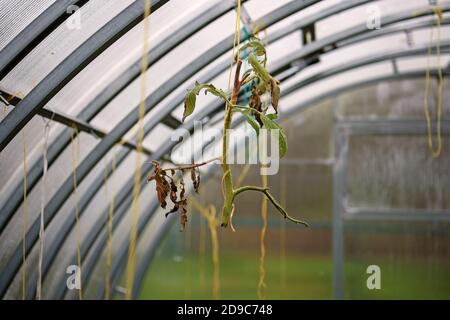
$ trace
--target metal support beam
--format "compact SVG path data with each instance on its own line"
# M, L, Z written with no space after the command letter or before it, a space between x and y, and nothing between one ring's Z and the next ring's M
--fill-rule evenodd
M70 128L76 127L80 131L84 132L93 136L96 138L102 138L107 135L107 132L84 121L70 115L64 113L60 111L50 110L44 108L38 111L38 115L48 119L64 125ZM21 99L18 97L8 94L5 92L0 90L0 95L4 98L7 103L7 105L15 107L16 103L20 103ZM137 150L137 146L135 142L127 140L122 139L122 145L132 150ZM171 126L176 124L174 123L179 123L179 121L170 116L168 121L163 120L164 125L167 123ZM151 151L143 146L143 153L148 156L151 156Z

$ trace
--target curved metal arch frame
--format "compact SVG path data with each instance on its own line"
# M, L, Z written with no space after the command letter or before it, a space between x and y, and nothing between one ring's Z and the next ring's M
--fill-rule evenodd
M401 73L395 73L388 76L384 76L341 87L330 91L317 97L308 100L297 105L281 116L280 120L283 120L312 106L319 102L337 95L386 81L414 79L423 77L425 70L424 71ZM135 276L136 287L133 290L133 299L137 298L140 292L145 275L153 260L156 251L161 242L168 232L175 219L172 216L171 220L165 221L158 231L154 240L148 246L146 250L144 250L145 254L138 263ZM443 72L443 76L450 77L450 69ZM437 70L431 70L430 74L434 76L438 75ZM209 179L206 176L204 180Z
M158 61L171 50L194 33L221 16L232 10L234 1L232 0L227 2L222 2L211 10L202 13L180 27L167 38L163 40L162 45L149 52L148 59L148 67ZM122 75L117 78L88 105L81 113L79 117L85 120L89 121L109 103L117 94L138 77L141 71L141 58L130 66ZM63 242L67 237L71 228L73 227L74 221L69 224L64 224L62 229L58 230L57 236L55 240L46 251L46 255L43 264L43 278L45 279L49 268L55 257L58 250ZM101 186L103 182L99 179L94 179L94 182L80 199L79 204L79 212L82 214ZM52 160L55 161L58 155L70 142L70 130L68 129L59 136L53 146L59 151L58 154L53 154ZM117 167L121 164L131 152L131 150L122 150L118 155L116 161ZM33 297L36 289L36 281L28 281L27 297ZM112 173L111 162L107 167L107 179ZM42 166L38 163L36 168L41 176L42 173ZM32 279L36 278L37 274L33 274ZM128 195L124 194L120 199Z
M12 139L38 111L42 108L71 80L85 67L119 38L144 19L145 0L136 0L116 16L107 23L73 52L35 87L19 104L19 108L14 109L0 124L0 152L4 149ZM154 0L152 4L153 12L154 12L170 0Z
M156 101L160 102L173 88L187 80L189 71L193 75L213 60L232 48L233 38L231 35L228 39L217 45L206 53L211 56L206 59L203 57L197 59L181 72L182 76L176 75L160 87L150 96L146 99L146 111L150 111L150 106L156 105ZM137 120L138 113L130 112L100 143L93 152L90 153L76 169L77 178L80 184L95 165L108 151L134 124ZM274 11L262 18L264 25L269 26L297 11L318 2L320 0L305 0L290 3ZM63 184L63 185L47 204L46 208L45 227L52 220L57 211L73 191L73 184L69 177ZM21 248L18 247L5 268L6 274L4 271L0 276L0 295L3 295L11 280L12 274L16 272L20 266L21 254ZM27 241L26 254L28 254L37 240L38 232L38 220L29 230L26 237ZM245 38L244 31L241 29L242 37ZM160 123L159 119L156 123Z
M148 65L147 68L158 61L183 41L209 23L233 9L234 0L228 0L228 2L224 1L207 12L195 17L172 33L162 41L160 45L149 52L147 56ZM87 105L77 116L79 120L89 122L115 98L118 94L138 77L140 73L142 59L138 59L126 70L114 80ZM8 200L0 211L0 233L11 217L18 208L22 200L20 195L23 189L23 184L20 180L11 191ZM72 133L69 129L65 129L49 146L48 155L48 166L51 166L70 143ZM27 189L28 194L32 190L42 176L43 168L42 163L43 159L39 158L31 167L28 174Z
M136 0L120 13L106 24L72 53L29 93L19 104L0 124L0 153L9 142L37 112L39 109L43 108L48 101L86 66L119 38L143 20L144 16L145 0ZM11 276L18 269L14 268L5 268L0 277L0 296L3 296L11 280ZM169 0L154 0L152 6L154 12ZM28 234L38 232L34 224L27 234L27 253L31 247L28 243ZM13 256L12 260L15 260L12 264L16 265L20 263L17 256Z

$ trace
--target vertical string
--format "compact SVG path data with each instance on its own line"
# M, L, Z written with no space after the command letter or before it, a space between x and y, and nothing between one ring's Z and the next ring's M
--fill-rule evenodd
M208 215L208 219L207 219L210 232L211 239L213 267L213 299L218 300L220 299L220 272L219 243L217 231L217 226L218 224L216 216L216 208L212 205L205 210Z
M428 138L428 145L430 150L435 158L439 158L442 148L441 125L442 102L443 80L441 61L441 52L440 47L441 37L442 10L439 6L433 7L437 20L437 35L436 50L438 69L438 90L437 113L436 115L437 145L435 149L432 136L431 119L428 102L430 82L430 59L432 52L433 31L433 27L431 27L430 36L430 45L428 49L426 73L424 101L424 110L426 119Z
M80 286L78 292L79 300L83 300L81 265L81 252L80 248L81 244L81 233L79 219L79 209L77 187L77 175L76 170L78 165L79 155L79 135L78 128L74 125L71 137L72 143L72 161L73 181L74 195L75 201L76 235L76 241L77 261L79 280L79 284Z
M241 13L241 0L237 0L237 12L235 26L234 38L233 45L232 56L230 66L228 82L228 91L232 90L231 89L231 86L232 72L235 56L236 51L239 52L240 38L240 33Z
M190 300L192 291L191 284L191 262L190 258L191 248L191 242L192 234L191 229L192 228L188 227L185 233L184 250L184 260L186 264L185 273L186 286L185 287L185 295L186 299ZM187 212L192 212L192 206L189 200L188 204L188 208Z
M42 149L43 167L43 173L41 187L40 221L39 238L39 247L38 270L38 274L36 296L36 300L41 300L42 296L42 267L44 247L45 228L44 221L45 214L46 192L47 182L48 160L48 144L50 125L50 121L44 121L44 141Z
M204 219L200 218L199 245L199 271L200 289L202 293L205 288L205 281L206 283L205 274L205 265L206 243L206 227Z
M107 165L105 165L105 170L104 175L105 185L106 201L109 201L110 205L109 206L107 221L107 245L105 261L105 300L109 300L111 295L110 290L110 276L112 257L112 223L115 207L115 188L116 162L116 154L114 153L112 157L112 164L111 187L111 191L110 189L111 196L109 196L107 178Z
M213 299L218 300L220 299L220 263L219 246L219 242L217 230L218 222L216 214L216 209L212 204L208 207L202 206L194 197L190 197L190 202L195 209L200 213L201 217L201 222L204 218L207 222L210 233L211 241L211 251L213 267L212 291Z
M280 277L281 293L281 297L286 291L286 219L282 219L280 226ZM280 183L280 202L282 207L286 208L287 204L286 183L286 176L284 167L281 172Z
M23 155L23 214L22 237L22 300L26 300L26 265L27 267L26 258L26 242L27 220L27 149L25 131L25 127L22 131Z
M148 48L149 22L147 18L150 16L151 10L151 0L145 0L145 9L143 25L144 31L142 64L141 67L141 100L139 110L138 135L137 143L136 166L134 178L133 198L131 214L131 223L130 238L128 254L126 278L126 299L129 300L132 298L132 293L134 285L135 257L135 253L137 237L137 227L139 216L139 198L141 189L140 185L141 181L141 166L142 146L144 135L143 124L145 113L146 83L146 78L148 62L147 52L148 54Z
M266 254L265 243L265 239L267 228L267 198L264 196L262 196L261 212L262 222L262 227L260 233L260 248L259 271L259 278L257 294L259 300L263 300L266 298L265 291L266 287L265 278L266 274L265 267L265 258ZM262 175L262 180L263 188L268 188L268 180L266 175Z

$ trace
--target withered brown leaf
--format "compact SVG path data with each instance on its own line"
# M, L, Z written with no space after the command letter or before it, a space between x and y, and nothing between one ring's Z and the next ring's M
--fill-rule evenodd
M276 113L277 115L278 113L278 107L281 91L280 93L280 88L274 79L271 79L271 84L270 82L271 88L271 95L272 105Z
M154 175L148 178L148 182L149 181L155 180L156 184L157 197L161 207L165 209L167 205L166 199L168 195L171 190L171 186L167 180L165 172L161 169L159 162L155 161L152 161L152 162L154 166Z
M263 125L263 123L260 117L259 111L260 113L261 111L261 105L262 107L260 96L256 88L253 88L252 90L252 94L250 98L249 105L250 107L259 112L252 112L252 113L255 117L256 120L259 124L261 128Z

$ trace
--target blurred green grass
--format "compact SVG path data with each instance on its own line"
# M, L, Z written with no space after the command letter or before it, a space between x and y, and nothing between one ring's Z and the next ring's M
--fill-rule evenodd
M405 262L393 264L391 262L379 263L381 270L381 290L368 290L366 286L366 268L370 263L359 261L346 262L345 268L346 284L346 298L351 299L450 299L450 269L443 267L429 269L430 265L423 262ZM281 275L281 266L279 256L266 256L266 282L267 286L266 295L267 299L332 299L332 262L330 257L309 256L289 256L286 260L284 281ZM162 257L155 260L147 274L143 284L140 299L211 299L211 279L212 271L209 257L204 257L204 270L199 256L190 256L186 259ZM221 299L256 299L258 276L258 258L253 255L228 255L221 260Z

